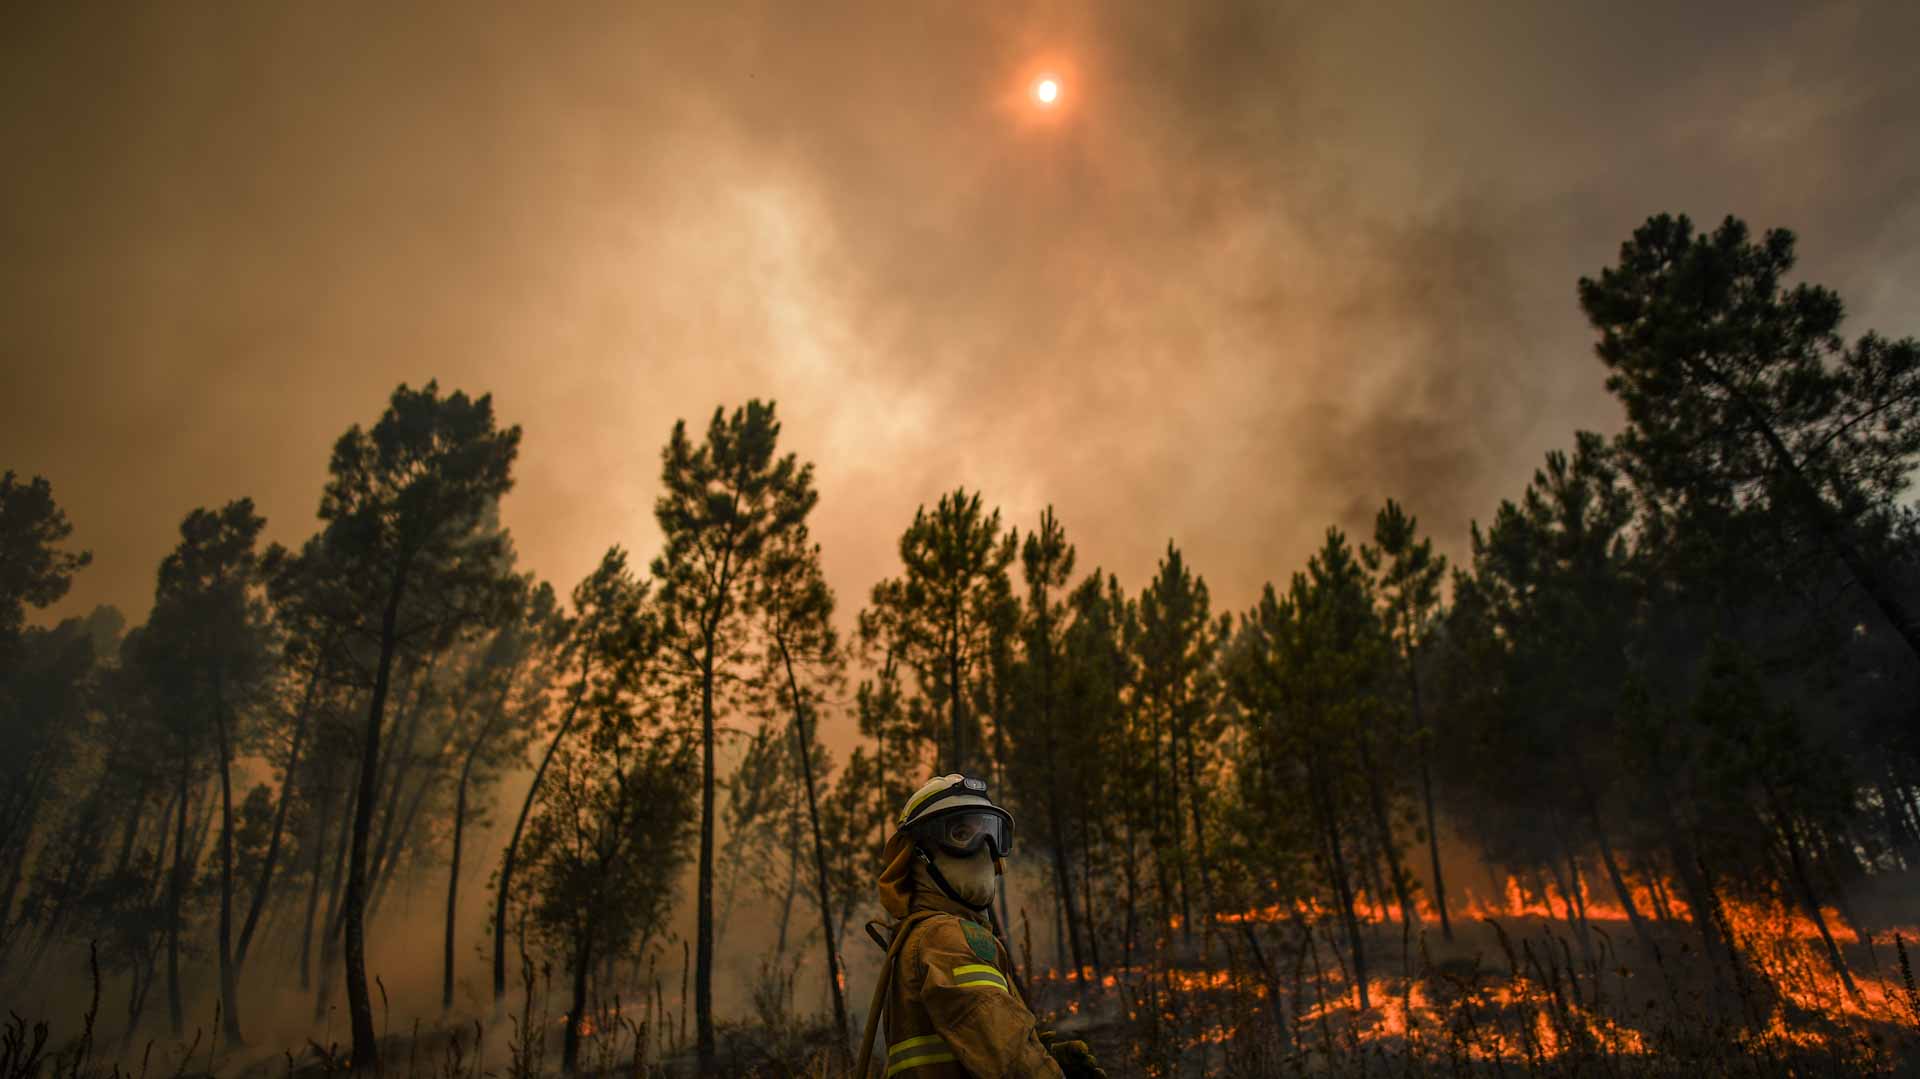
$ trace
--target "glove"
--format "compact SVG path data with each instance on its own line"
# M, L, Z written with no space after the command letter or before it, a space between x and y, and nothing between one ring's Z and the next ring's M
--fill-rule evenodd
M1067 1079L1107 1079L1106 1073L1100 1068L1094 1055L1084 1041L1072 1040L1056 1043L1050 1046L1050 1051Z
M1106 1073L1100 1068L1094 1055L1086 1043L1080 1040L1060 1040L1057 1032L1050 1029L1037 1030L1038 1037L1060 1067L1066 1079L1107 1079Z

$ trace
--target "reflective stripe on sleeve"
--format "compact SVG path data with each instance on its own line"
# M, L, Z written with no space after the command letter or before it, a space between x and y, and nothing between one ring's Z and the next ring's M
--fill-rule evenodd
M997 988L1004 992L1008 992L1008 986L1004 977L996 967L982 964L967 964L953 968L954 985L959 986L983 985Z
M910 1038L888 1047L888 1065L885 1075L890 1077L907 1070L926 1065L955 1062L956 1058L948 1049L941 1035L934 1034Z

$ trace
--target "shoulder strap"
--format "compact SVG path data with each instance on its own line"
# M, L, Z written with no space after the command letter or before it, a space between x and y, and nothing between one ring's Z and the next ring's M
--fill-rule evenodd
M869 1008L862 1044L854 1077L866 1079L869 1070L875 1038L896 959L912 929L942 912L923 910L910 913L897 927L877 977L872 1002Z

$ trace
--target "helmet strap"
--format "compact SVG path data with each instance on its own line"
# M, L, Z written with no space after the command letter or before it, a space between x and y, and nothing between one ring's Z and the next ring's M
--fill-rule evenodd
M976 907L958 894L941 871L935 861L922 846L916 843L914 850L927 869L929 876L935 884L948 898L964 907L977 913L989 909L991 902L986 906Z

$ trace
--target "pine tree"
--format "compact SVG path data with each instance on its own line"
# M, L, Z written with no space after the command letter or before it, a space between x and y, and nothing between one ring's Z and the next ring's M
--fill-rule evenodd
M766 680L787 703L793 732L793 757L802 779L827 964L827 981L837 1029L843 1036L850 1032L826 852L820 812L820 791L826 776L817 774L816 751L820 699L842 678L845 659L832 624L833 596L821 571L819 546L810 542L805 526L796 526L767 547L756 605L764 617Z
M959 489L941 498L931 513L922 505L898 544L904 568L901 577L881 582L872 591L870 624L887 628L889 649L915 672L922 695L935 715L944 714L944 731L936 746L935 770L942 772L977 770L985 760L978 721L969 711L988 646L989 629L1015 552L1015 536L1001 536L999 512L983 513L980 495Z
M1730 216L1710 235L1696 235L1687 216L1653 216L1621 247L1618 264L1579 282L1580 304L1601 337L1595 349L1609 371L1607 386L1626 403L1629 425L1620 443L1637 476L1688 501L1768 505L1836 557L1920 659L1920 615L1870 554L1862 533L1870 518L1889 509L1920 462L1920 344L1911 338L1890 342L1870 332L1849 346L1838 335L1844 308L1838 294L1818 286L1782 282L1795 263L1795 236L1786 229L1769 230L1754 244L1744 223Z
M224 1033L231 1044L241 1039L233 944L234 834L235 829L232 769L238 735L236 725L268 677L268 624L260 559L254 547L265 520L254 513L252 501L242 498L216 511L197 509L181 523L181 542L162 563L146 640L153 659L169 664L175 693L170 702L183 746L191 747L211 733L215 752L214 769L220 783L220 903L217 942ZM178 893L174 901L175 942L170 945L170 998L177 998ZM182 766L183 778L194 769L189 748Z
M362 661L360 675L370 684L347 869L344 921L346 972L355 1070L377 1070L379 1063L366 970L365 923L370 884L369 847L381 758L381 739L397 658L404 649L445 640L497 622L511 610L514 580L505 570L506 535L484 527L499 499L510 489L520 429L496 429L490 397L471 399L457 391L443 398L434 382L420 389L397 388L379 422L366 431L355 425L335 444L320 512L328 594L320 600L344 632L343 662Z
M539 638L532 645L552 651L552 680L560 685L565 702L552 726L553 730L536 768L502 856L494 887L492 988L495 1011L503 1010L506 991L506 934L520 843L550 764L597 693L605 694L639 676L633 669L657 647L657 628L651 622L647 606L647 586L628 570L626 552L617 546L609 549L593 572L576 585L570 595L571 613L555 613L541 620Z
M698 1055L703 1069L714 1067L715 1047L712 1007L714 840L715 816L714 777L715 723L729 683L753 691L747 653L753 639L752 587L765 547L803 524L817 497L812 485L812 466L799 464L793 454L775 457L780 426L772 403L752 400L728 416L722 408L715 410L702 445L690 441L684 421L677 422L663 456L663 493L654 506L666 547L653 563L669 653L694 704L700 726L702 767L695 994Z
M1369 569L1381 573L1377 583L1385 626L1407 686L1411 746L1420 763L1421 788L1436 906L1445 940L1453 939L1439 850L1430 749L1436 738L1421 703L1421 670L1423 655L1432 637L1441 606L1440 585L1446 573L1447 559L1434 553L1431 539L1419 537L1417 521L1390 498L1376 516L1373 549L1365 552Z

